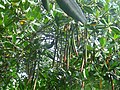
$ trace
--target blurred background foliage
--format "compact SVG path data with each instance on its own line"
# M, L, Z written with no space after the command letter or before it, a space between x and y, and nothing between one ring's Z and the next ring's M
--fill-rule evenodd
M47 10L41 1L42 0L0 0L0 90L79 90L83 89L84 90L120 90L120 0L76 0L81 7L87 18L88 24L86 25L87 29L87 45L86 44L85 34L85 30L84 26L79 23L75 22L73 19L68 16L60 9L55 0L49 0L48 4L49 8ZM87 46L87 56L85 57L85 51L84 46ZM87 62L83 60L87 57Z

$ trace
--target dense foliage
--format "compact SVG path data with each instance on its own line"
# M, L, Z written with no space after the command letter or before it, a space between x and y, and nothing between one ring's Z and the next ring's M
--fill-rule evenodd
M83 89L88 90L120 90L120 0L76 0L81 7L83 11L86 16L88 24L84 26L80 23L77 22L70 17L65 14L59 7L55 0L49 0L48 4L49 8L47 10L42 6L44 6L41 0L0 0L0 90L61 90L79 90Z

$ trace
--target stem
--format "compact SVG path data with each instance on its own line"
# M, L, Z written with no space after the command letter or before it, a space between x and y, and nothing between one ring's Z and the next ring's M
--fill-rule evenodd
M87 43L88 45L87 38L88 35L87 34L88 31L86 27L84 25L85 29L85 34L84 32L85 38L85 46L84 47L85 51L85 55L84 59L85 61L85 65L87 62Z
M82 72L86 63L87 63L87 43L88 45L87 38L87 31L88 33L86 26L84 24L85 31L84 32L84 36L83 34L84 38L84 48L83 52L84 56L83 54L83 60L82 65L80 71Z
M114 77L110 76L112 88L112 90L115 90L114 85L113 78Z
M52 65L53 68L55 64L56 55L58 54L57 48L58 50L58 44L57 46L58 42L58 39L59 35L58 30L59 32L59 28L58 26L55 34L55 46L54 57ZM58 59L58 57L56 58ZM59 60L57 60L57 61L58 61Z
M96 40L95 35L95 29L97 28L93 27L94 29L94 34L93 32L94 38L93 49L93 57L92 58L94 62L95 60L95 38Z

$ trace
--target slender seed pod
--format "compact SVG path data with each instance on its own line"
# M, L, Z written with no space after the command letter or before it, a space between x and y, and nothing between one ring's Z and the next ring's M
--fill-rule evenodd
M43 7L48 11L50 10L49 4L49 0L41 0L42 2Z
M69 16L76 20L82 22L80 23L86 24L87 22L87 20L83 12L82 11L82 10L78 4L77 4L76 0L56 0L61 9Z

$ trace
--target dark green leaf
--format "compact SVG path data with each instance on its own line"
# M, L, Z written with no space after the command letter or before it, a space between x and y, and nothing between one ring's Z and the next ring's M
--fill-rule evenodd
M112 26L110 27L113 33L120 35L120 29L119 28L115 26Z
M83 9L88 13L93 14L93 9L92 11L91 7L87 6L83 6Z

